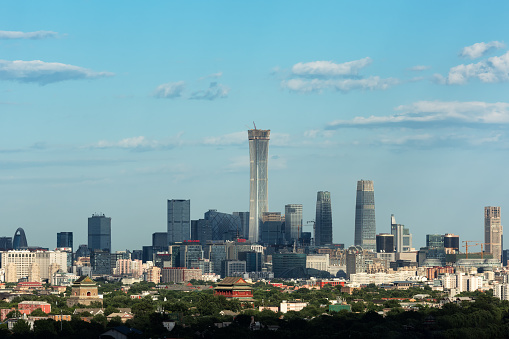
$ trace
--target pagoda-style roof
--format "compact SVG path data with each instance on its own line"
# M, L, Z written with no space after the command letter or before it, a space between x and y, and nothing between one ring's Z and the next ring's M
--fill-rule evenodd
M96 282L92 280L89 276L81 276L80 278L73 283L73 287L86 286L95 286L96 284Z
M218 286L225 285L249 285L243 278L239 277L226 277L226 278L221 281L222 282L217 283Z

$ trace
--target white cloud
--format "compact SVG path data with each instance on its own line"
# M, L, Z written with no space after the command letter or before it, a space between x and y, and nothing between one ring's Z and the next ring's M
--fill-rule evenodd
M148 140L143 136L138 136L136 137L126 138L121 140L117 142L112 142L103 140L93 145L93 148L122 148L126 149L141 148L152 148L158 145L158 141L152 141Z
M201 77L200 79L199 77L199 80L203 80L212 78L213 79L217 79L221 77L222 77L223 73L222 72L219 72L211 74Z
M14 61L0 60L0 80L9 80L27 83L37 83L41 85L45 85L50 83L68 80L89 79L104 77L113 75L113 73L107 72L98 72L72 65L57 63L44 62L39 60L27 61L18 60Z
M463 48L460 54L461 57L467 57L471 59L475 59L483 56L490 51L494 49L500 49L505 47L504 43L497 41L493 41L487 43L483 42L472 44L474 45L468 46Z
M225 98L227 97L230 90L229 88L223 85L216 82L211 82L208 89L204 90L197 91L192 93L189 99L198 100L214 100L220 98Z
M402 145L407 144L410 142L419 142L431 140L434 137L430 134L422 134L418 135L406 135L397 137L391 136L385 136L380 138L380 142L383 144L390 145Z
M363 79L298 79L300 78L294 79L284 80L281 84L283 88L286 88L292 91L304 93L310 92L321 91L325 89L332 89L343 92L347 92L354 89L383 90L399 83L398 79L391 78L383 79L377 76L373 76Z
M58 32L48 31L23 32L19 31L0 31L0 40L19 39L30 39L35 40L40 39L53 38L58 36Z
M427 70L431 68L431 66L421 65L418 65L408 68L408 70L413 71L423 71Z
M392 126L409 127L422 127L426 124L434 124L439 127L446 127L452 124L467 124L471 126L475 124L509 124L509 103L500 102L496 103L476 102L463 102L421 101L408 105L400 106L395 109L399 111L403 113L387 116L383 116L357 117L351 120L337 120L329 123L328 128L334 129L344 127L388 127Z
M174 98L181 97L181 95L185 88L185 83L184 81L180 81L178 82L174 82L166 83L159 85L156 89L153 94L154 97L159 98Z
M445 77L435 74L435 80L440 83L458 85L466 84L471 78L476 78L485 83L492 83L509 81L509 52L507 52L500 56L491 57L478 63L462 64L451 68L447 77Z
M317 61L305 63L299 63L295 64L292 68L292 73L298 76L314 76L312 77L321 76L328 77L341 76L356 75L359 70L367 66L372 63L372 59L368 57L362 59L338 64L331 61Z
M208 145L239 145L247 142L248 140L247 132L245 131L241 131L243 132L237 132L226 134L221 136L213 137L207 137L203 139L203 144Z

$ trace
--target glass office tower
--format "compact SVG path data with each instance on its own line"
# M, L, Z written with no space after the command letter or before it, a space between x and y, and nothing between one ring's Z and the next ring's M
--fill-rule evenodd
M315 227L315 245L317 246L332 245L332 222L331 199L330 192L326 191L319 191L317 194L316 212Z
M88 249L92 251L97 250L101 250L111 252L111 218L107 217L103 214L95 214L88 218Z
M259 231L261 219L264 212L268 212L268 151L270 136L270 130L264 130L254 129L248 131L250 162L250 194L249 225L249 240L254 243L259 242Z
M364 249L376 251L376 230L375 213L374 190L373 181L367 180L359 180L357 184L356 209L355 214L355 236L354 243L357 247L359 245Z
M298 243L301 237L303 224L303 204L286 204L285 207L285 234L286 240L292 243L296 242Z
M190 208L190 200L179 200L173 199L167 201L167 205L168 217L167 222L168 244L171 244L177 242L182 242L185 240L191 240L191 231Z
M71 252L73 252L73 232L60 232L58 233L57 234L57 248L71 248Z

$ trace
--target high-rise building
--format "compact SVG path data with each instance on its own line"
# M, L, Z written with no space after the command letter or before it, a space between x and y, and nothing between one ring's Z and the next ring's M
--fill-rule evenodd
M22 228L18 228L15 233L15 234L13 238L13 249L17 250L22 249L27 249L28 247L27 241L24 230Z
M503 231L501 220L500 207L486 206L484 215L485 219L484 229L485 237L485 251L488 253L492 253L493 259L502 260Z
M191 240L198 240L201 244L205 244L206 242L207 241L212 240L212 229L211 224L209 220L201 219L197 220L192 220L191 223Z
M250 198L249 221L249 240L253 243L260 241L259 234L260 224L263 213L269 211L268 202L268 152L270 136L270 130L260 130L256 128L248 131L250 162Z
M60 232L58 233L57 234L57 248L71 248L71 253L73 250L73 232Z
M330 192L326 191L319 191L317 194L316 212L315 227L315 245L318 246L332 245L332 220L331 201L331 197Z
M232 241L238 238L242 238L243 234L242 226L240 217L236 215L225 213L218 212L217 210L212 209L204 214L204 219L209 221L212 233L212 238L206 240L227 240Z
M239 217L241 222L241 228L243 231L242 237L246 239L250 238L249 237L249 212L233 212L232 214Z
M284 243L284 235L283 230L284 220L282 217L280 212L264 212L262 216L261 224L260 229L260 242L266 245L276 245Z
M380 234L376 235L376 251L379 253L393 253L394 251L394 235L385 233Z
M181 200L173 199L167 201L167 205L168 217L167 221L168 243L169 244L180 242L191 239L191 230L190 207L190 200Z
M302 233L303 221L303 204L286 204L285 207L285 236L287 241L291 243L299 242Z
M356 208L355 215L355 235L354 244L368 250L376 251L376 229L375 212L374 189L373 181L369 180L361 180L357 182Z
M447 253L458 253L460 244L459 236L457 235L446 233L444 237L444 246Z
M88 218L88 249L92 251L95 250L101 250L111 252L111 218L107 217L103 214L93 214L92 217Z
M444 248L444 235L438 234L427 234L426 237L426 247L429 248Z
M166 232L156 232L152 234L152 246L154 247L158 247L163 248L167 247L167 241L168 241Z
M395 217L392 213L391 218L391 233L395 238L395 251L398 253L403 252L407 252L412 250L412 234L410 234L409 229L402 224L396 224Z
M0 237L0 251L6 251L12 249L13 249L12 237Z

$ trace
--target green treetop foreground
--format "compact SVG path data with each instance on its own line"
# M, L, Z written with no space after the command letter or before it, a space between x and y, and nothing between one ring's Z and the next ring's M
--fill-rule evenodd
M127 293L123 292L120 284L98 281L100 293L104 293L104 303L105 313L91 317L90 312L73 315L71 321L57 322L50 320L35 321L34 331L29 331L22 321L10 332L5 324L0 325L0 337L19 338L95 338L109 329L122 324L119 318L109 320L105 317L121 308L130 308L135 317L127 321L124 325L144 332L133 336L143 338L174 337L192 338L196 337L211 338L229 337L256 338L342 338L346 337L408 338L467 338L471 337L482 338L508 337L509 331L509 302L499 300L488 294L476 293L474 302L463 302L459 304L445 304L442 308L421 304L409 311L401 309L401 300L383 298L410 298L417 294L428 294L430 299L441 299L441 293L415 288L407 290L388 291L372 286L356 291L351 295L341 293L339 288L324 288L320 290L302 289L289 293L270 285L259 283L253 285L254 304L243 304L237 300L229 300L222 296L214 296L212 289L195 290L188 292L162 289L141 299L133 299L129 296L152 290L154 286L146 283L134 284ZM51 303L53 314L73 314L76 307L69 308L65 306L66 295L33 296L16 298L12 304L2 302L0 307L11 307L23 300L43 300ZM308 302L308 306L299 312L290 311L284 314L267 310L258 311L258 306L278 306L283 300ZM328 312L329 301L338 299L352 305L352 311ZM163 321L178 321L171 334L163 326ZM80 316L89 316L90 323L81 320ZM377 313L385 308L385 317ZM252 330L252 322L260 326L254 326L259 330ZM219 328L217 324L222 324L230 326ZM228 316L219 313L226 310Z

